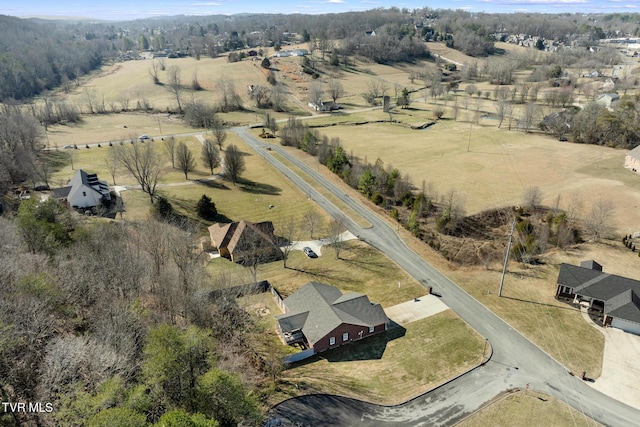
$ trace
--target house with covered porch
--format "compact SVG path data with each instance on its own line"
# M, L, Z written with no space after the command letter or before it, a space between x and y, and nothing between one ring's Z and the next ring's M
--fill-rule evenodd
M277 329L282 340L288 345L299 344L306 348L313 354L354 342L385 331L388 319L382 307L377 303L372 303L366 295L354 292L344 294L336 287L329 285L311 281L282 301L285 313L276 317Z
M640 336L640 281L603 272L603 267L594 260L582 261L579 266L562 263L557 281L556 298L567 300L576 305L580 305L601 314L603 326L608 327L614 327Z

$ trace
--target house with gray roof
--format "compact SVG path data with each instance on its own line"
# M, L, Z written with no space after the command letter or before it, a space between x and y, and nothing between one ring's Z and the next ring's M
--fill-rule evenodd
M283 301L285 309L285 313L276 317L278 333L286 344L301 344L317 353L362 339L385 331L388 320L380 304L370 302L366 295L354 292L343 294L337 287L317 282L311 281Z
M109 187L106 181L99 180L96 174L90 174L81 169L76 172L65 187L54 189L53 196L57 199L65 202L74 209L85 209L98 206L105 202L111 201Z
M561 264L557 282L558 286L556 294L557 298L570 300L575 304L587 305L590 310L594 310L603 314L603 325L617 328L640 336L640 281L603 272L601 265L594 261L583 261L580 266Z

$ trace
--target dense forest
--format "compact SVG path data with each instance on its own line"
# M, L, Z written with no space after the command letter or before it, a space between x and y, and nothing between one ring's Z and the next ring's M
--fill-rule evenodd
M34 199L22 203L15 219L0 218L0 388L3 402L43 402L42 411L31 412L2 412L0 425L81 426L138 426L153 425L227 426L260 424L258 389L270 376L269 364L253 352L247 341L253 328L249 317L225 292L211 292L249 279L227 275L211 279L199 265L197 255L191 248L188 226L169 224L152 218L143 224L106 222L79 223L53 198L41 204Z

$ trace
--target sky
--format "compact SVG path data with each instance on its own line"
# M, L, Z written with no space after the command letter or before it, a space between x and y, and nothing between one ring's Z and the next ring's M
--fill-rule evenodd
M578 13L617 13L640 12L640 0L432 0L428 2L419 0L21 0L0 0L0 14L21 17L79 17L109 20L129 20L159 16L186 15L207 15L220 14L229 15L241 13L295 13L310 14L333 13L395 7L412 9L426 7L434 9L461 9L473 12L484 12L495 13L499 12Z

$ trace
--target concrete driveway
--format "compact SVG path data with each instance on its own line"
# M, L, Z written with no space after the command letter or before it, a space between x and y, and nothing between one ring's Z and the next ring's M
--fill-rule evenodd
M327 238L323 239L308 241L299 241L294 243L291 248L293 250L297 250L302 251L304 247L310 247L318 256L322 256L322 247L333 243L334 238ZM344 231L340 236L341 241L344 241L357 239L357 237L349 231Z
M615 328L599 328L605 337L605 345L602 370L601 376L592 383L587 381L593 388L613 398L640 410L640 337Z
M384 310L388 318L399 324L406 324L431 316L448 309L448 307L437 297L433 295L425 295L410 301L405 302L391 307L389 307Z

